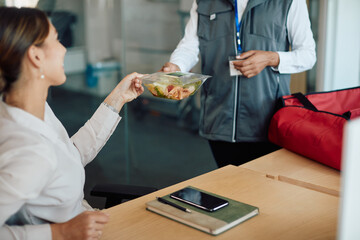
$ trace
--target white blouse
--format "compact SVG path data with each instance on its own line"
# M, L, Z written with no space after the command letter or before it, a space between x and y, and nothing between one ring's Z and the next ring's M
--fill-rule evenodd
M291 45L292 50L288 52L276 52L279 54L280 62L277 69L273 68L281 73L286 74L297 73L305 71L312 68L316 61L315 43L311 29L311 25L307 7L306 0L293 0L293 1L290 7L287 19L288 39ZM185 29L185 34L170 57L170 62L178 65L181 70L185 72L190 71L196 64L199 60L199 40L197 34L198 18L196 1L194 0L190 13L190 18ZM249 0L237 0L238 11L240 20Z
M94 114L79 131L70 138L61 122L57 119L50 107L46 103L44 121L18 108L10 106L0 100L0 239L51 239L51 231L49 223L65 222L84 211L92 208L83 201L84 196L83 191L85 176L84 166L94 159L114 131L121 118L114 112L102 103Z

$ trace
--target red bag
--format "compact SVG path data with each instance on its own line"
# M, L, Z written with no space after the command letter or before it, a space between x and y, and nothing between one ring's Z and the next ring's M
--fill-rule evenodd
M298 93L281 97L281 107L273 116L270 123L268 135L269 140L274 143L287 149L334 168L341 171L341 162L343 131L344 124L349 120L360 116L360 87L325 92L312 93L305 95Z

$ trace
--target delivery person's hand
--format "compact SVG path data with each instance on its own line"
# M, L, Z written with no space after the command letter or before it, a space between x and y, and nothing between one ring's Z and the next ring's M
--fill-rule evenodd
M180 70L179 66L173 63L169 62L168 62L166 63L165 63L163 67L160 70L160 72L173 72L180 71Z
M265 51L256 50L252 50L243 53L239 56L236 57L237 59L242 61L234 61L233 63L235 68L241 72L245 77L250 78L255 76L261 72L266 66L277 67L279 64L279 56L277 52Z

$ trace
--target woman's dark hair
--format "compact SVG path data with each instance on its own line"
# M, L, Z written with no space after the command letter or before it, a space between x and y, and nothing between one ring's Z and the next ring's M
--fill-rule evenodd
M18 79L21 69L22 61L27 51L31 45L41 46L49 33L49 22L45 13L38 9L31 8L0 7L0 94L9 90L14 82Z

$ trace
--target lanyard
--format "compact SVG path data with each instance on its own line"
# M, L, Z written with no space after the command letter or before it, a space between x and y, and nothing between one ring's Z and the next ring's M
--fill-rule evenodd
M237 0L235 0L235 15L236 31L236 37L237 45L237 49L239 53L242 51L241 45L240 34L241 21L239 21L238 13Z

